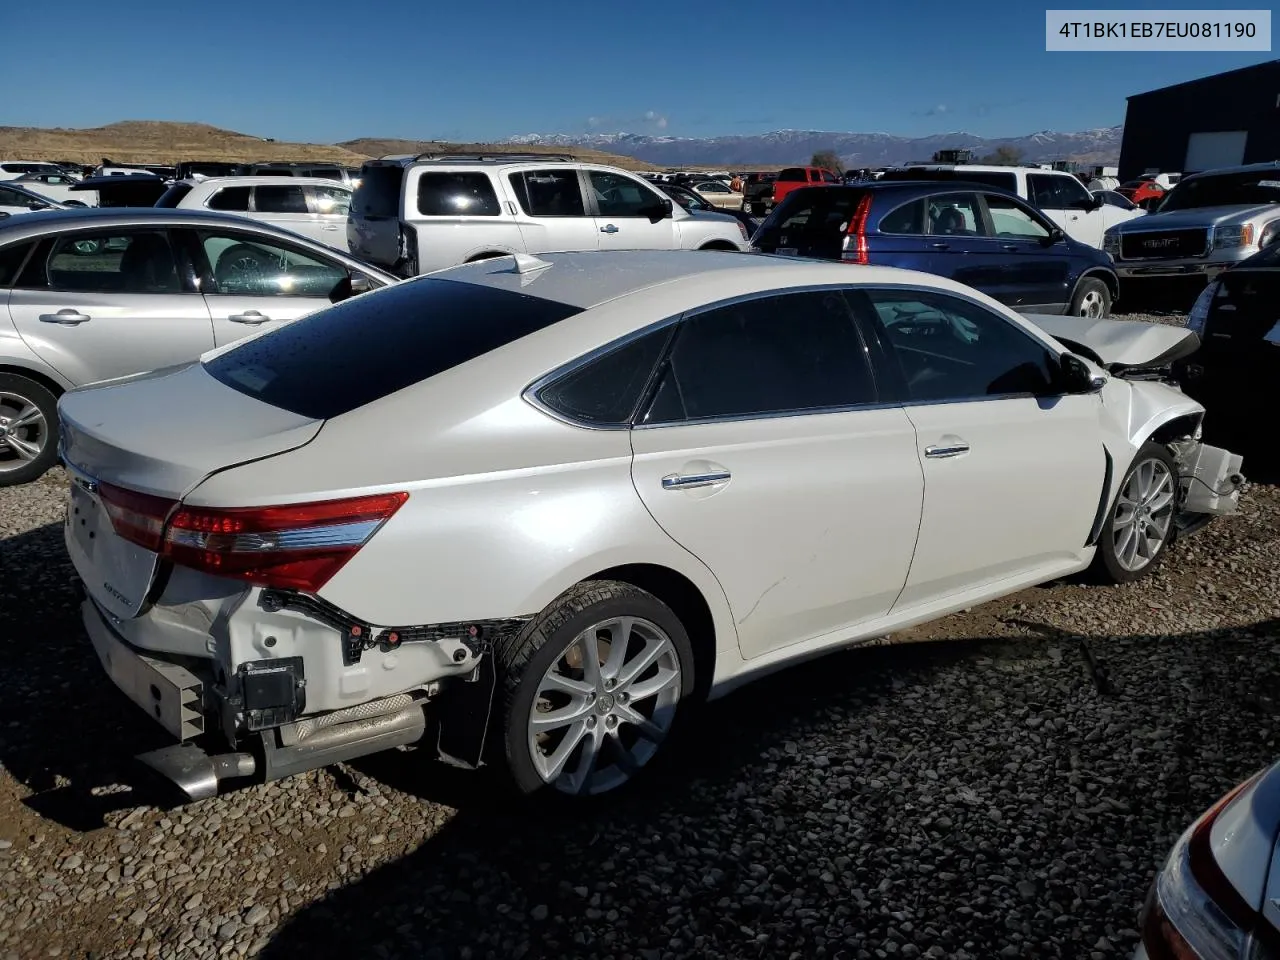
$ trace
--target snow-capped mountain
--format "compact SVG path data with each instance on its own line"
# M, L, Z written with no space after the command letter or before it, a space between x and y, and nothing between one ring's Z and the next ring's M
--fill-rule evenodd
M509 144L569 147L578 146L599 149L664 166L694 165L705 166L805 163L817 151L834 150L847 167L875 167L915 160L929 160L936 150L951 148L971 149L978 158L1003 146L1018 150L1025 162L1068 160L1115 164L1119 156L1122 127L1117 126L1070 133L1042 131L1019 137L986 138L964 132L943 133L914 139L889 134L783 130L757 135L702 138L645 135L625 133L528 134L507 138Z

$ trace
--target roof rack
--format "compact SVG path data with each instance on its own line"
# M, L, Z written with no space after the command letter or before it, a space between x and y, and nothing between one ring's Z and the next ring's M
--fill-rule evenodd
M541 161L574 162L579 158L569 154L532 153L527 152L498 152L494 153L452 154L423 153L416 155L414 159L420 161L469 162L519 161Z

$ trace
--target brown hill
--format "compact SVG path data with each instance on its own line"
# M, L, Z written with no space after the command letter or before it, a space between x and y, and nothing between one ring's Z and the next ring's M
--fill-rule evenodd
M647 163L582 147L563 150L547 147L520 147L387 139L359 139L335 145L279 142L222 129L207 124L160 121L123 121L100 127L81 129L0 126L0 159L57 160L96 164L106 157L118 162L170 164L185 160L210 160L244 162L282 160L335 162L348 166L359 166L365 159L384 155L429 152L473 152L504 149L538 153L570 153L585 160L636 170L655 169Z

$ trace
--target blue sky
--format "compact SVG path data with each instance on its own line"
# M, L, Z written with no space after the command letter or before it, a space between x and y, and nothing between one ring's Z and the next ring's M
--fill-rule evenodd
M486 140L524 133L633 132L693 136L757 133L786 128L921 135L962 130L985 136L1020 135L1043 129L1069 131L1122 123L1126 95L1274 58L1274 53L1047 53L1044 49L1045 5L1018 0L817 3L747 2L652 3L584 2L293 0L235 5L174 5L171 0L61 0L53 17L40 4L16 3L6 16L11 37L48 36L47 42L10 42L0 62L0 125L82 127L126 119L199 121L275 139L330 142L364 136ZM1171 4L1128 1L1124 9L1167 9ZM1249 6L1200 0L1199 9Z

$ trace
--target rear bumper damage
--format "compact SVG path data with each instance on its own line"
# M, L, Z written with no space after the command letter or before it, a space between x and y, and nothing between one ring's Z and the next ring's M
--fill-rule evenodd
M276 779L421 741L428 727L428 708L438 734L436 755L459 766L480 766L494 686L490 650L497 637L491 628L520 629L524 619L465 625L446 624L389 631L362 625L333 608L310 609L305 599L280 596L259 601L265 611L283 612L340 632L343 643L330 646L335 663L322 670L316 682L325 682L342 668L359 664L363 651L423 643L449 651L443 658L454 671L413 683L411 689L320 711L308 709L308 658L288 656L239 663L230 671L218 660L138 648L123 635L130 626L106 611L82 590L82 619L103 668L118 688L179 742L136 758L192 800L213 796L225 788Z

